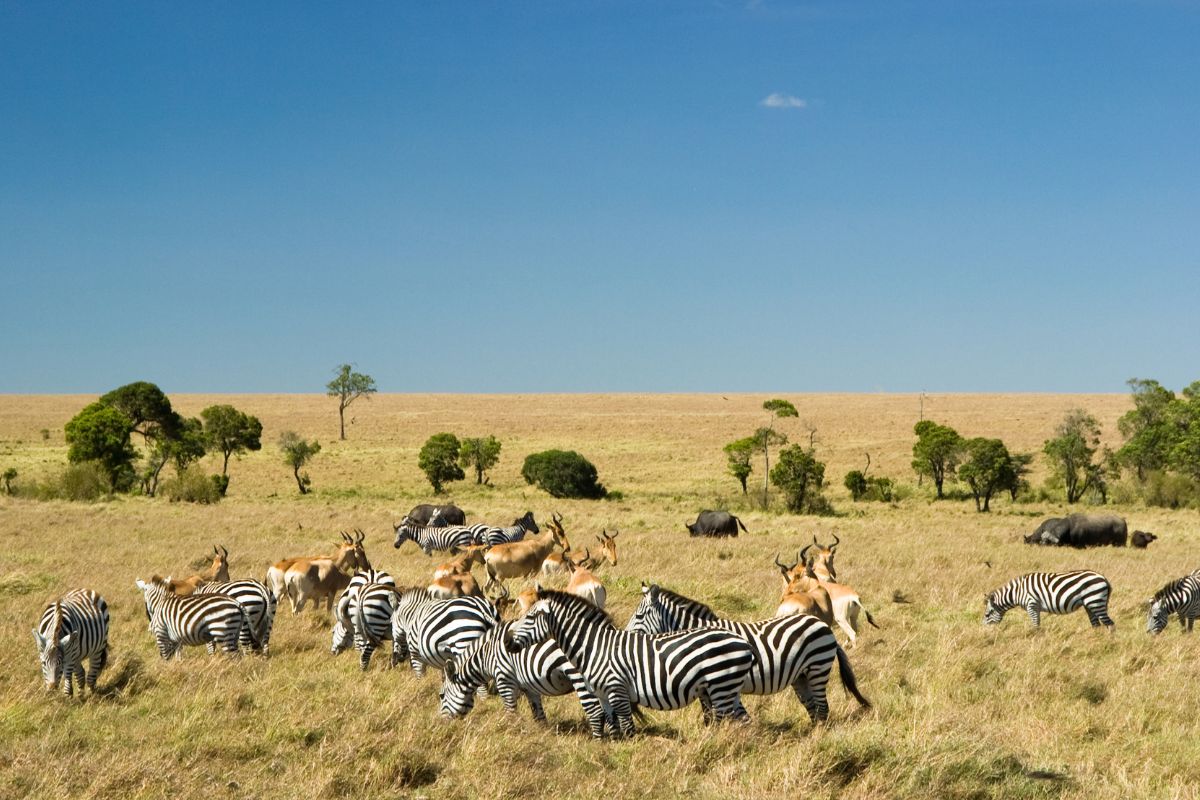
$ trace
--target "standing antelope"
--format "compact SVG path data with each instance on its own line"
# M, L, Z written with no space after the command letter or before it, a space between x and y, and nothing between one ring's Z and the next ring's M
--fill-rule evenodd
M491 548L484 557L488 578L486 588L490 589L496 584L506 579L524 577L535 574L542 566L546 558L557 544L561 544L561 516L552 515L552 522L546 526L550 529L540 536L520 541L497 545Z
M340 533L343 542L336 546L334 553L330 555L318 555L286 558L277 562L268 568L264 582L269 588L277 601L281 599L286 591L285 577L288 570L293 564L302 561L312 561L327 558L337 560L342 560L348 557L347 553L355 549L355 541L344 531Z
M209 569L206 573L193 574L187 578L172 580L169 587L171 592L180 596L186 596L192 594L202 585L215 581L226 582L230 581L228 566L228 551L222 546L214 545L214 557Z
M76 687L83 693L85 677L82 661L87 658L86 686L94 693L97 678L107 661L109 616L105 600L94 591L76 588L46 607L41 616L38 626L33 632L47 688L53 690L61 683L64 694L71 696Z
M838 625L849 638L851 649L856 646L858 631L858 615L860 610L864 613L869 624L878 628L871 615L862 603L859 594L848 586L838 583L834 563L835 552L840 540L835 534L833 544L827 547L819 544L814 535L813 544L805 547L800 554L800 561L805 563L805 572L810 578L815 578L828 593L832 604L834 618ZM809 560L805 562L805 554L812 546L817 548L816 554Z
M781 562L777 553L775 561L781 572L784 582L780 604L775 615L780 616L799 614L816 617L830 627L834 624L833 607L829 592L817 580L798 570L799 560L791 565L787 565Z
M465 548L463 552L449 561L439 565L432 575L435 580L455 573L469 573L475 564L483 564L484 554L488 548L484 545L473 545Z
M567 592L587 600L603 610L606 602L606 591L603 585L585 564L591 562L589 550L585 549L584 557L576 561L570 557L564 555L564 561L571 575L566 588Z
M354 538L345 536L350 549L340 548L337 558L300 559L291 563L285 571L284 582L293 613L301 612L309 599L314 600L314 608L320 609L320 600L326 600L326 610L331 610L335 596L348 586L356 570L372 568L363 548L365 533L357 530Z

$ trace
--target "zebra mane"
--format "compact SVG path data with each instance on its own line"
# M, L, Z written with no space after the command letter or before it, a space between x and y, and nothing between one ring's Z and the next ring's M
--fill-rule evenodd
M1152 603L1163 599L1168 595L1177 591L1182 588L1184 583L1193 575L1188 575L1168 583L1158 590L1152 598Z
M614 621L608 613L588 600L566 592L542 589L537 594L538 600L549 600L568 611L583 615L588 621L602 622L609 627L616 628Z
M669 601L673 601L681 605L687 605L692 612L711 620L715 620L719 619L719 615L714 612L711 607L699 601L692 599L660 586L652 585L657 587L659 596Z
M54 612L51 621L51 625L48 634L48 638L56 644L62 636L62 631L65 620L63 612L61 599L54 603Z

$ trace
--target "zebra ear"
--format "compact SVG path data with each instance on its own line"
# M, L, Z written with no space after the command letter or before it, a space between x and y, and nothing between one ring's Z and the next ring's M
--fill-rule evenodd
M146 583L142 579L137 579L135 582L138 589L144 592L147 587Z
M39 651L44 650L46 646L46 639L42 636L38 630L32 628L32 633L35 639Z
M69 644L71 640L72 634L68 633L60 639L58 643L60 647L66 648Z
M643 580L641 583L641 589L643 594L647 594L650 590L650 586Z

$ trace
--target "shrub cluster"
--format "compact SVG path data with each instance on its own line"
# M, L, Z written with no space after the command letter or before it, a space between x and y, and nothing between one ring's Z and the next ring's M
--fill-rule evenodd
M596 467L576 451L549 450L527 456L524 462L521 473L526 482L537 486L556 498L603 499L608 491L599 483Z

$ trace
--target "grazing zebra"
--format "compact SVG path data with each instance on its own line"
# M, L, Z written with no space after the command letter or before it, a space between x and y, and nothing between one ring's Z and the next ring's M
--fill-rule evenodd
M82 661L88 659L86 685L94 694L97 678L107 661L109 615L105 600L93 590L75 589L67 593L44 609L37 628L32 631L37 646L44 679L48 689L56 689L61 681L65 695L72 696L77 684L82 695L85 676Z
M399 548L405 541L412 540L429 556L435 551L449 551L464 548L474 543L473 529L464 526L424 527L409 523L403 523L394 526L395 536L394 547Z
M815 723L828 718L827 685L836 658L843 684L862 706L869 707L870 703L859 691L848 657L825 622L807 615L789 615L752 623L743 623L719 618L708 606L654 585L642 585L643 597L626 627L627 631L649 634L665 633L696 628L716 628L734 633L749 642L757 658L740 689L743 694L764 695L777 693L790 686Z
M249 579L235 581L204 584L196 590L196 594L221 594L232 598L246 610L251 625L243 627L239 641L240 646L267 654L277 606L276 598L266 585L258 581ZM251 638L251 630L255 634Z
M244 629L250 629L251 647L261 646L255 638L253 626L244 607L235 600L222 594L196 594L180 597L169 591L167 580L153 579L148 583L140 580L136 581L138 588L143 592L151 630L155 637L160 656L166 661L173 655L180 656L184 645L205 645L211 654L219 644L226 653L239 656L239 640Z
M730 718L746 721L750 718L740 699L740 687L744 684L756 658L752 648L741 636L711 627L655 636L617 630L606 613L584 599L566 593L538 589L536 602L527 614L511 628L506 647L514 651L551 637L583 674L591 690L597 694L606 713L615 723L613 732L628 736L633 733L632 704L658 709L680 709L699 699L704 710L705 720Z
M472 530L475 544L493 546L523 540L527 533L540 534L540 529L534 519L532 511L528 511L520 518L515 520L512 526L500 527L485 525L472 526Z
M603 734L605 715L599 700L590 690L580 672L552 640L547 640L511 654L503 645L513 622L496 626L472 642L455 658L446 662L441 699L441 714L445 717L464 717L473 707L476 694L492 680L507 711L516 712L519 692L527 697L535 721L546 723L542 700L543 696L562 696L575 691L584 710L593 736L599 739Z
M392 617L393 663L407 657L415 673L423 677L426 665L443 669L447 660L501 621L494 605L484 599L475 597L463 597L444 600L430 597L425 588L420 586L397 590L398 603Z
M398 603L398 594L394 584L370 583L361 588L354 600L353 631L354 642L360 653L360 667L364 672L368 669L372 655L381 642L385 640L393 640L393 653L392 664L397 662L396 650L397 644L393 638L392 617Z
M394 579L387 572L371 568L358 571L351 579L347 587L337 598L334 614L335 620L332 630L331 654L336 655L350 647L354 636L354 618L358 594L364 586L373 583L395 585Z
M1070 613L1083 605L1094 628L1103 625L1112 630L1115 624L1106 612L1111 589L1109 581L1103 576L1093 571L1074 571L1065 573L1030 573L1014 579L987 596L984 624L998 624L1008 609L1019 606L1025 608L1034 627L1039 627L1041 612L1056 614Z
M1147 629L1148 633L1157 634L1164 629L1171 614L1177 612L1182 629L1188 633L1192 631L1195 619L1200 616L1200 570L1165 585L1152 598L1148 616Z

